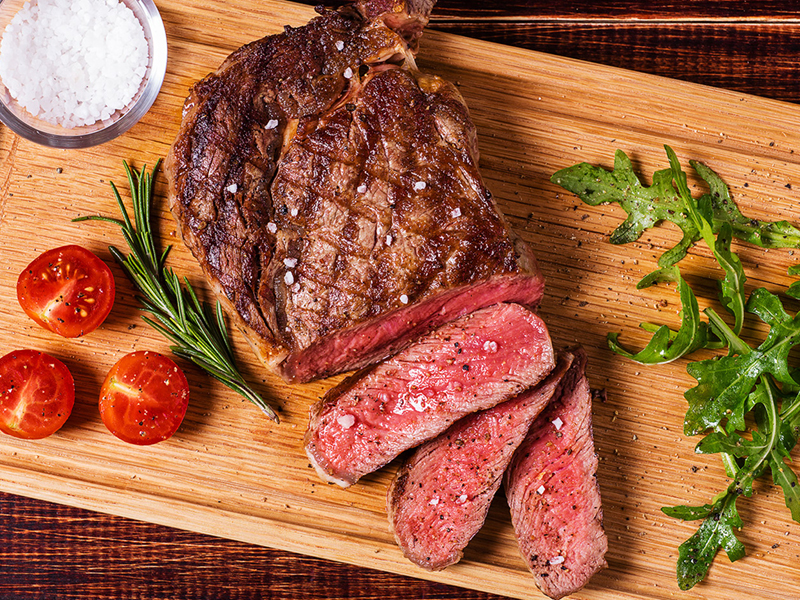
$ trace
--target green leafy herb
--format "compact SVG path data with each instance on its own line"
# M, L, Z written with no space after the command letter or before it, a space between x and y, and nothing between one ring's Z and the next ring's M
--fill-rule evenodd
M678 268L674 266L655 271L644 278L637 285L637 289L647 288L656 283L676 282L681 298L681 326L677 333L672 332L668 326L664 325L658 327L646 347L635 354L626 350L618 344L618 333L608 333L608 346L616 353L643 364L661 364L671 362L700 348L705 347L708 342L708 325L701 321L697 300L690 287L681 276ZM642 328L649 329L648 324L641 324Z
M668 515L687 520L705 518L704 522L695 534L682 544L679 550L678 569L678 582L681 589L688 589L704 578L717 551L721 548L725 549L731 562L737 560L745 555L744 545L736 538L735 531L741 529L743 523L736 508L737 497L752 495L753 481L769 467L773 476L773 481L783 489L785 502L794 520L800 522L800 494L797 489L797 477L784 460L796 443L797 422L786 415L779 415L777 411L777 389L769 378L761 377L759 382L748 395L748 403L755 414L756 428L751 431L752 439L748 440L737 432L727 433L718 430L706 436L696 447L697 453L722 453L735 458L737 467L731 475L733 480L725 491L715 498L712 505L701 507L680 506L661 509Z
M717 261L725 272L725 278L720 281L720 301L735 317L734 333L738 334L741 330L744 318L745 293L744 288L745 275L739 258L730 251L732 231L732 223L724 220L718 228L718 238L714 238L714 229L711 223L713 219L712 196L705 195L695 202L688 188L686 175L681 168L677 157L670 147L665 147L670 162L673 181L686 213L701 237L712 251Z
M796 299L800 299L800 281L794 281L789 287L786 292L787 295L791 297ZM794 265L788 269L788 275L794 276L800 275L800 265Z
M644 186L635 173L631 161L623 151L616 150L613 172L583 162L552 174L551 181L578 195L586 203L593 206L609 203L618 203L629 216L612 234L610 240L614 245L637 241L644 231L664 221L674 222L684 232L681 241L659 258L659 267L673 266L684 257L691 246L702 238L696 225L686 212L682 201L672 184L674 176L672 169L655 171L650 186ZM771 222L752 219L743 216L730 197L729 189L715 172L701 163L690 161L690 165L708 185L710 191L702 196L697 204L710 204L712 232L718 233L724 223L730 224L732 236L765 248L800 248L800 231L787 221Z
M723 548L732 562L745 556L745 546L736 536L735 531L742 527L743 523L736 509L737 496L727 494L713 504L700 507L691 507L683 506L663 509L667 515L684 520L704 519L698 531L680 546L677 568L677 577L680 589L687 590L704 579L719 549Z
M791 386L797 384L792 376L788 362L788 355L791 348L800 343L800 314L792 318L786 313L778 297L761 288L753 292L748 302L748 311L758 316L772 327L764 342L757 349L752 350L742 342L747 348L747 352L738 351L728 356L690 363L686 369L698 382L697 386L687 391L685 395L689 405L684 426L686 435L696 435L727 420L729 430L745 430L745 411L747 395L762 375L769 374L777 381ZM734 337L729 333L728 339Z
M718 551L723 548L732 562L745 556L745 547L735 534L744 525L735 505L739 497L751 497L754 480L770 470L774 484L780 486L792 518L800 523L800 493L797 476L787 463L800 435L800 376L789 364L789 352L800 343L800 315L790 316L778 296L764 289L755 289L745 302L745 274L740 260L731 250L732 236L766 247L800 247L800 232L786 221L774 223L746 219L733 203L726 185L712 170L697 162L690 163L708 184L711 191L694 200L674 151L666 146L671 168L654 173L652 186L645 188L634 174L629 159L618 150L613 173L583 163L555 173L553 181L576 193L590 205L617 201L629 214L625 222L611 235L613 244L636 240L644 230L665 219L677 224L683 232L682 240L658 260L662 268L645 277L637 286L640 290L657 282L676 282L681 301L681 327L677 332L650 324L640 325L654 334L645 349L633 354L618 345L615 332L608 335L609 346L614 352L644 364L659 364L685 356L700 348L727 348L728 355L688 363L687 370L698 383L684 394L689 406L683 423L686 435L705 435L695 448L699 454L719 453L731 482L728 487L704 506L678 506L661 509L668 515L685 520L703 520L697 531L680 546L677 567L678 585L685 591L704 579ZM732 328L712 307L703 310L708 322L702 321L696 297L675 265L696 241L706 242L725 275L718 281L721 305L734 317ZM763 342L754 348L739 337L747 314L755 315L771 328ZM800 299L800 281L789 286L787 295ZM789 268L789 275L800 275L800 264Z
M150 216L153 199L153 179L159 165L159 160L148 175L144 166L140 173L124 164L131 193L134 220L132 221L117 189L112 181L111 186L122 215L122 220L99 216L78 217L73 221L96 220L110 222L120 226L131 253L127 256L112 245L109 250L142 295L139 299L143 309L151 314L156 320L144 316L144 320L172 342L171 350L178 356L191 361L230 388L255 404L269 417L278 422L278 415L245 380L236 366L221 305L218 301L214 313L205 304L200 302L188 279L181 281L174 271L164 266L171 247L167 247L160 255L156 251Z

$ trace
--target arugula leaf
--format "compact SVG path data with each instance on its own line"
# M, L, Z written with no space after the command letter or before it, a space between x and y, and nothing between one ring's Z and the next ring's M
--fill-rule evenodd
M786 291L786 294L791 297L796 299L800 299L800 280L792 283ZM793 276L800 275L800 264L791 266L788 270L788 275Z
M794 521L800 522L800 488L797 476L791 468L785 463L783 451L777 448L772 450L769 457L771 470L774 483L782 488L784 494L785 504L790 511Z
M692 167L709 186L709 194L713 211L713 228L716 233L723 222L730 223L735 236L743 241L765 248L795 248L800 247L800 231L787 221L770 222L751 219L742 214L731 197L729 188L715 172L705 165L693 160L688 161Z
M672 173L670 169L655 171L651 187L644 186L634 172L631 161L622 150L616 150L613 172L584 162L558 171L551 176L551 181L578 195L582 201L592 206L609 203L618 203L629 216L611 235L610 241L614 244L622 244L637 241L644 231L665 220L674 222L683 232L683 238L674 248L666 252L659 260L659 267L671 266L683 258L691 246L699 237L696 228L682 211L681 203L672 186Z
M736 431L725 432L718 430L706 436L696 447L698 453L723 453L745 460L733 475L733 480L724 494L715 501L715 507L724 499L734 499L740 495L751 496L753 483L768 467L772 473L773 482L782 488L786 505L789 509L793 520L800 522L800 491L796 475L785 461L797 441L797 425L792 421L796 420L797 402L789 402L786 411L780 415L777 410L777 400L781 394L771 378L761 374L758 383L748 395L746 403L754 413L757 428L751 432L751 440L746 439ZM724 536L720 537L716 528L704 528L705 522L695 535L685 542L686 552L679 552L678 569L679 585L685 590L704 577L713 555L706 561L709 552L718 550L728 538L729 532L723 530ZM662 509L667 514L688 520L697 518L698 511L686 511L684 506L672 509ZM766 310L759 315L765 316L774 322L794 321L781 309L770 315ZM762 293L764 303L770 305L776 297ZM701 544L703 549L702 559L698 560L697 548Z
M769 458L769 463L772 474L773 482L781 487L784 495L785 504L790 511L793 520L800 523L800 487L797 476L785 460L791 461L790 453L797 444L799 427L797 411L799 398L796 394L794 397L784 394L781 411L779 416L777 441L771 450Z
M752 496L753 482L768 466L772 471L774 480L783 487L787 506L791 509L793 518L800 516L800 498L795 491L796 477L784 462L782 454L787 451L781 444L781 422L777 412L773 384L764 377L749 395L751 405L756 409L758 430L752 431L752 440L745 439L736 432L726 433L719 431L712 432L697 445L696 451L701 453L722 452L745 460L733 476L733 480L726 490L714 500L714 504L701 507L675 507L661 509L668 515L687 520L705 518L704 522L695 534L682 544L679 550L677 569L679 588L687 590L704 578L718 549L724 548L732 562L745 555L744 545L737 539L733 528L740 528L743 524L734 504L739 496Z
M721 304L734 315L735 323L733 330L735 334L739 335L744 321L745 304L744 283L746 279L740 259L730 251L732 236L732 226L730 222L722 222L718 229L718 237L714 239L714 229L712 225L712 216L713 208L709 196L703 196L696 204L689 190L686 175L681 168L676 154L669 146L665 146L676 188L685 210L701 237L712 251L717 261L724 271L726 276L719 282Z
M648 275L637 284L637 289L647 288L657 283L676 282L682 304L680 329L674 335L668 326L664 325L658 328L645 348L635 354L628 351L618 344L618 333L608 333L607 338L609 348L616 353L642 364L664 364L675 360L705 346L708 341L708 328L706 323L702 322L696 297L691 288L681 276L677 266L658 270ZM643 323L642 328L647 328Z
M680 589L687 590L704 579L719 549L723 547L732 563L745 555L745 545L736 537L735 530L741 528L743 524L736 508L737 494L726 493L713 504L699 507L679 506L661 509L669 516L686 520L704 519L698 531L680 546L677 567L677 578Z
M611 235L611 243L622 244L638 240L644 231L664 221L671 221L683 231L683 238L659 258L659 267L669 267L683 259L692 245L701 239L700 232L684 210L683 204L672 185L673 175L670 168L654 172L652 185L646 187L635 174L631 161L622 150L616 150L613 170L609 171L584 162L558 171L551 176L551 181L577 195L587 204L593 206L617 202L629 216ZM729 189L712 169L696 161L690 161L691 166L708 185L710 192L702 196L698 202L708 202L711 208L711 223L713 232L718 234L724 222L730 224L733 237L766 248L800 248L800 231L787 221L770 222L744 217L730 197Z
M783 308L778 297L760 287L752 293L747 305L748 312L754 313L770 326L770 331L766 339L757 349L740 354L694 362L688 365L687 372L698 381L698 385L687 391L684 395L689 404L684 425L686 435L696 435L727 420L727 431L745 430L744 413L745 401L759 377L770 373L776 381L790 385L796 384L789 369L788 360L789 351L800 342L800 315L791 318Z
M741 331L744 322L745 310L745 298L744 285L746 278L740 259L730 250L732 229L729 223L723 223L713 247L713 251L716 259L725 272L725 277L719 281L719 299L723 306L734 316L735 322L733 331L738 335Z

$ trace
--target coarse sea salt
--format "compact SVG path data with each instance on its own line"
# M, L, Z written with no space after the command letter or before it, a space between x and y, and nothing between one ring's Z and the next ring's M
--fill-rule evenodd
M345 429L351 428L355 423L355 416L347 414L349 415L342 415L337 418L337 423Z
M498 349L498 345L497 342L488 340L483 344L483 350L486 352L492 353L496 353Z
M27 3L18 11L4 31L0 43L0 78L12 97L31 114L49 123L69 128L88 125L111 118L113 114L129 105L139 90L148 66L148 46L142 26L132 11L118 0L39 0L38 3Z

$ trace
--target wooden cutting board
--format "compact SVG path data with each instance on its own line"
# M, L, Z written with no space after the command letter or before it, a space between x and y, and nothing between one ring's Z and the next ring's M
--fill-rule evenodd
M143 121L116 141L86 150L53 150L32 145L0 127L0 351L31 347L59 356L72 370L77 384L77 405L65 428L50 438L34 442L0 438L0 490L519 598L541 598L518 553L504 499L499 496L481 533L470 543L462 562L440 573L426 573L406 561L394 544L385 515L385 492L397 465L393 464L345 491L322 483L309 466L301 446L309 406L336 381L289 386L261 369L238 333L235 346L246 374L282 412L283 424L275 425L249 404L190 365L186 365L193 400L183 426L170 441L143 449L119 442L106 431L97 412L98 389L109 367L124 354L140 348L167 352L166 341L141 321L132 288L107 251L109 243L125 248L118 228L99 222L70 223L73 217L95 213L117 216L108 181L124 184L123 158L138 166L164 156L178 129L182 102L190 85L213 69L237 46L290 25L302 25L314 14L310 8L275 0L193 1L162 0L158 3L167 28L170 54L167 77L158 100ZM514 229L533 246L549 283L541 311L558 346L580 342L588 349L590 384L607 390L607 400L594 405L594 427L609 549L608 566L575 598L796 598L800 582L798 529L769 480L759 482L754 497L740 501L748 557L733 565L719 555L707 581L687 594L679 592L673 575L678 546L696 527L665 517L659 507L681 503L704 504L728 483L717 457L694 455L695 440L682 436L683 391L693 383L682 361L659 367L641 367L614 355L605 346L605 333L618 330L632 346L646 340L636 329L641 321L676 324L679 304L673 289L634 290L636 281L656 267L656 257L680 237L671 225L649 232L636 244L612 247L607 236L624 216L616 207L589 208L548 181L555 170L584 160L610 168L616 147L625 150L645 176L666 165L662 144L671 144L687 167L690 157L706 163L727 181L744 213L756 217L800 221L794 209L800 197L800 107L743 95L428 31L423 40L418 65L456 82L468 102L478 129L484 177ZM64 340L39 328L23 314L14 297L17 274L41 251L68 243L81 243L113 265L119 296L107 323L84 339ZM785 288L791 252L737 246L752 287L763 285L774 291ZM157 225L163 244L176 243L169 263L205 291L196 262L181 244L164 202L165 180L158 177ZM699 248L682 264L700 297L712 298L713 262Z

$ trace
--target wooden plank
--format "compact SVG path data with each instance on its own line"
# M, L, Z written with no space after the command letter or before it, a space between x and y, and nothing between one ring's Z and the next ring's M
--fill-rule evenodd
M446 20L494 19L502 21L547 19L576 20L608 19L615 21L630 21L639 19L654 20L677 20L690 22L699 20L740 21L785 20L800 17L800 1L767 0L754 3L745 3L732 0L681 0L669 2L643 2L639 0L602 0L589 2L585 0L557 0L545 3L526 0L516 0L500 3L489 3L478 0L438 0L432 19L434 23ZM333 7L343 5L346 0L302 0L302 3L314 6L320 4Z
M800 102L800 74L796 68L800 55L796 43L800 30L796 22L774 23L705 22L697 23L662 22L657 26L645 23L583 20L570 22L544 20L535 24L510 22L488 25L483 21L434 23L430 26L440 31L453 32L488 41L649 73L786 101Z
M394 464L346 491L321 484L305 461L301 443L308 407L333 381L291 387L263 372L238 336L235 344L248 376L282 407L284 423L276 427L250 406L188 365L193 402L184 425L171 441L148 449L123 445L105 431L96 410L96 398L104 373L122 353L135 349L166 350L166 343L138 320L133 290L115 266L120 291L114 312L103 328L81 340L58 340L26 319L13 301L16 276L37 251L76 240L108 259L107 244L123 245L118 231L106 224L69 222L74 215L115 212L107 181L121 181L121 159L151 162L164 154L178 127L182 99L189 84L215 67L232 48L285 24L300 25L312 14L309 8L271 0L258 3L197 1L190 6L168 0L159 3L166 21L171 53L168 77L152 112L127 135L100 148L78 151L40 149L0 129L0 258L0 286L3 348L32 346L60 356L76 374L78 397L75 413L61 433L37 443L0 439L1 490L221 536L521 598L538 597L516 549L506 509L499 500L460 564L436 575L422 572L405 561L391 540L384 512L384 495ZM610 542L609 567L575 598L666 598L673 597L675 548L693 527L665 518L659 507L686 501L705 503L716 491L724 475L713 457L700 461L680 432L684 405L680 392L691 382L680 364L648 370L647 377L637 376L641 369L608 353L603 340L608 330L624 330L627 340L642 340L633 332L640 321L675 320L676 298L665 290L635 291L634 282L654 268L656 256L676 235L665 227L626 249L608 245L607 234L621 218L616 209L589 209L548 182L553 170L583 160L609 165L616 146L625 149L645 173L664 166L662 143L672 144L681 157L703 160L728 180L745 213L791 219L799 188L800 168L796 154L800 111L796 106L433 32L424 38L419 64L456 82L470 105L479 133L485 178L517 232L533 245L549 281L542 312L558 345L580 341L589 349L591 384L608 389L608 400L595 406L595 432L601 463L599 475ZM796 534L778 494L765 485L746 511L746 541L752 556L733 566L720 559L696 597L719 599L769 593L776 598L789 598L793 592L774 580L774 569L798 582L797 545L784 531ZM784 286L788 252L772 252L767 264L762 250L740 249L752 285ZM191 255L178 243L170 262L204 288ZM163 243L176 242L175 228L162 201L156 215ZM709 257L701 253L686 262L695 278L710 271Z
M0 532L0 575L0 598L65 598L101 600L123 597L177 600L200 600L232 598L311 600L349 598L364 600L415 600L434 597L443 598L446 589L460 600L487 600L486 593L458 589L367 569L362 569L229 540L217 540L189 532L87 512L75 519L76 509L60 505L32 511L33 500L16 496L3 503L4 526ZM106 552L95 554L86 542L93 537L103 539ZM50 552L59 558L52 562L42 559ZM53 536L47 546L42 543L43 535Z

